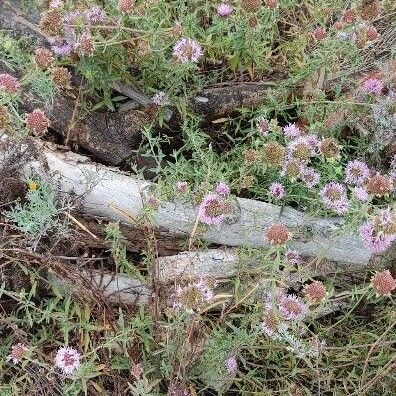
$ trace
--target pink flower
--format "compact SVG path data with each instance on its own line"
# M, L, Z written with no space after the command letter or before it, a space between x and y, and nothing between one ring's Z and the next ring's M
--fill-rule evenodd
M95 5L85 11L85 16L90 23L95 24L105 21L107 17L106 13L103 9L102 7Z
M0 74L0 90L2 90L8 93L14 93L18 91L20 87L19 81L14 77L9 74Z
M58 39L51 38L48 40L51 45L51 48L54 54L61 57L70 56L73 51L73 46L69 43L66 41Z
M67 375L71 374L79 368L80 364L80 355L78 351L73 348L69 347L61 347L58 351L55 357L55 366L60 369L63 373Z
M362 239L364 243L369 249L375 253L381 253L387 250L396 239L396 234L385 234L384 232L376 230L372 221L368 221L359 228L359 234Z
M298 299L298 297L294 295L287 295L280 298L279 304L279 311L286 320L299 320L303 319L306 315L308 311L308 309L306 305Z
M176 184L176 191L181 194L183 194L187 192L188 188L188 183L185 181L178 181Z
M330 182L324 186L320 193L324 204L328 208L339 214L344 214L348 209L349 204L347 198L346 191L345 187L341 184L336 182Z
M200 309L213 300L214 296L213 290L209 286L205 280L201 279L190 283L184 286L178 286L176 290L175 301L173 305L174 309L183 309L187 312L192 314Z
M220 196L216 194L210 193L205 196L199 208L198 215L199 220L204 224L213 225L221 225L225 219L225 212L227 211L228 207L225 202Z
M281 199L283 198L285 194L285 190L284 186L281 183L275 182L271 184L269 190L272 197L276 199Z
M232 14L234 10L233 6L227 3L220 3L222 4L218 5L217 10L218 15L222 17L227 17Z
M358 201L362 202L366 202L368 200L369 196L368 192L367 191L364 187L355 187L353 190L354 195Z
M368 78L370 79L365 80L362 87L365 92L376 95L380 95L382 92L384 88L384 84L382 80L375 78Z
M224 197L228 196L230 193L230 189L229 185L223 182L219 182L215 189L216 193Z
M187 62L197 63L202 56L203 56L203 52L201 47L199 43L193 39L187 38L182 38L176 43L173 49L173 56L177 63L183 63L189 63Z
M36 134L40 134L45 133L50 125L50 120L46 117L44 112L40 109L36 109L32 112L26 115L26 125L29 130Z
M345 169L345 182L352 185L356 185L360 186L366 182L370 175L370 171L366 163L362 161L358 160L354 160L348 162Z
M300 252L299 252L296 250L288 249L285 254L285 258L288 263L292 265L298 265L302 263L302 258Z
M225 364L228 374L232 375L233 376L237 373L238 369L238 364L236 358L234 356L228 357L225 362Z
M320 174L313 169L308 167L303 166L305 167L301 167L300 177L305 184L309 187L314 187L319 184L320 178Z
M293 139L300 136L301 135L301 131L299 127L294 123L290 123L284 127L283 128L283 132L285 136L286 137L292 139Z
M392 291L396 289L396 278L395 280L389 270L385 270L381 272L376 272L371 279L371 285L374 289L375 290L377 295L380 296L390 296L392 292Z

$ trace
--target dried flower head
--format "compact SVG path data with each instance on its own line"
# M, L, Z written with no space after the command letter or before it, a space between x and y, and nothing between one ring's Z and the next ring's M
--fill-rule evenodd
M348 203L346 191L345 186L339 183L335 182L331 182L326 184L321 191L321 194L324 205L329 209L339 214L344 214L348 209L349 204Z
M293 265L298 265L302 264L302 258L300 252L297 252L299 251L292 249L290 249L285 252L285 258L288 264Z
M237 373L238 369L238 364L236 358L233 356L229 357L225 360L225 366L227 371L229 375L233 376Z
M342 18L342 22L346 23L347 24L352 24L356 22L357 18L356 12L352 9L348 9L344 14Z
M340 150L341 148L337 139L333 138L325 138L320 141L319 146L319 150L322 156L327 159L335 159L339 157L340 155Z
M369 168L365 162L358 160L354 160L348 162L345 169L345 182L352 185L356 185L360 186L364 184L367 180L369 178L370 172Z
M51 37L58 37L62 35L63 31L63 24L62 17L59 11L54 8L52 8L42 13L39 25L42 32Z
M135 0L119 0L118 3L118 9L122 12L126 14L128 14L132 12L134 8L135 4Z
M277 0L265 0L265 4L268 8L273 9L277 8L279 4L279 1Z
M220 195L220 196L227 197L230 193L231 190L230 189L229 185L223 182L219 182L216 187L215 189L216 193Z
M4 91L7 93L15 93L19 90L20 86L18 79L14 77L9 74L0 74L0 90Z
M187 192L188 190L188 183L185 181L178 181L176 184L176 192L183 194Z
M363 82L362 89L367 93L373 94L377 96L382 94L384 87L384 82L381 80L377 78L372 77L367 79Z
M259 118L257 122L257 129L259 133L263 136L264 136L268 135L269 129L269 124L268 120L264 118Z
M392 275L389 270L385 270L381 272L376 272L371 279L371 285L374 289L377 295L380 296L390 296L392 292L392 291L396 289L396 280Z
M285 190L284 186L281 183L275 182L270 185L269 190L270 194L274 199L278 199L278 200L283 198L285 194Z
M317 27L313 32L312 34L315 40L317 41L321 41L325 38L327 34L325 29L322 27Z
M61 347L57 352L55 359L55 366L61 370L65 375L70 375L78 369L80 365L80 356L79 352L75 349L70 347Z
M305 162L310 160L310 158L316 156L316 145L312 139L312 135L301 136L296 138L287 145L286 149L287 153L287 157L290 159L294 159Z
M353 193L357 200L361 202L365 202L368 201L369 197L369 195L367 191L364 187L356 187L353 189Z
M365 21L370 21L375 19L380 14L381 8L381 4L379 0L360 0L357 6L357 12L361 19Z
M379 39L380 35L376 28L372 25L368 27L366 31L366 37L368 41L375 41Z
M266 238L270 244L274 246L278 246L283 245L290 239L291 235L287 227L282 224L274 224L270 226L269 226L265 233Z
M302 135L301 131L299 127L296 123L289 123L289 124L283 127L283 132L286 138L293 139Z
M19 363L24 357L28 349L26 346L21 343L17 343L11 347L11 351L9 355L8 355L6 359L7 361L11 361L15 364Z
M188 38L182 38L174 45L173 52L173 56L176 62L181 63L189 63L187 62L197 63L202 56L203 56L203 52L201 47L199 43L195 40Z
M89 32L84 32L75 43L74 49L77 53L81 55L90 56L94 53L95 49L95 45L94 40L92 36Z
M64 67L55 67L51 69L51 76L52 80L57 87L61 89L68 89L72 86L70 86L71 79L71 75L68 69Z
M231 4L224 2L220 4L219 4L217 8L217 14L222 17L226 17L230 16L233 12L234 11L234 7Z
M10 122L10 115L7 108L4 106L0 105L0 130L3 130L7 128Z
M313 282L305 285L304 288L304 292L307 298L313 303L317 304L323 301L326 297L326 289L324 285L321 281L315 281Z
M269 337L274 337L278 329L280 322L276 315L272 309L269 309L264 316L263 320L260 324L261 330Z
M131 374L134 378L139 379L143 373L143 369L141 363L135 363L137 364L133 364L131 370Z
M258 154L256 150L252 149L248 149L244 151L244 160L249 163L256 161Z
M393 190L393 182L391 178L385 175L381 175L378 171L376 174L368 179L366 186L366 188L369 193L379 197L385 195Z
M301 301L300 301L298 297L294 295L287 295L280 298L279 305L279 311L286 320L290 320L295 321L303 319L306 315L308 311L307 306Z
M213 291L205 280L201 279L198 281L193 282L183 286L178 286L176 292L174 306L174 308L178 309L182 309L191 314L199 310L212 301L214 296Z
M295 181L300 177L301 169L301 163L299 160L293 159L289 159L283 163L282 168L281 175L286 177L291 181Z
M277 167L281 165L285 155L285 147L276 142L273 142L265 144L260 154L261 154L262 157L264 162L269 165L275 167Z
M248 12L255 12L259 10L262 5L262 0L241 0L241 5L244 10Z
M255 180L254 176L249 175L244 177L243 177L239 184L239 188L242 189L247 189L253 186Z
M45 133L50 125L50 120L46 117L44 112L40 109L36 109L31 112L31 113L27 114L26 119L26 124L27 128L33 132L35 134L39 135Z
M43 69L47 69L52 65L54 61L54 57L52 52L44 48L37 48L35 51L34 57L34 61L39 68Z
M228 202L222 197L217 194L210 193L205 196L199 208L198 213L198 217L201 222L205 224L212 225L221 225L224 221L231 208Z

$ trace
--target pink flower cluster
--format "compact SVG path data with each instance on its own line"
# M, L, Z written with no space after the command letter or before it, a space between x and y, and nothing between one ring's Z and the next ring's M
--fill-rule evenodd
M192 314L202 308L207 304L213 300L214 295L213 291L205 280L201 279L190 283L184 286L178 286L176 290L175 299L173 306L173 308L178 309L183 309L188 313Z
M71 347L61 347L57 352L55 359L55 366L61 370L65 375L70 375L78 369L80 365L80 359L81 357L79 352L75 349Z
M382 94L384 87L384 82L381 80L377 78L367 78L363 83L362 87L365 92L371 94L377 95L377 96Z
M218 15L222 17L227 17L231 15L234 11L234 7L228 3L222 3L218 5L217 10Z
M199 43L195 40L188 38L182 38L178 41L177 41L173 48L173 57L177 63L197 63L202 56L203 56L203 52L202 48Z
M339 214L344 214L348 209L349 204L348 202L346 190L345 186L339 183L335 182L330 182L324 186L320 193L324 204L327 208Z
M300 128L294 123L290 123L284 127L283 128L283 132L286 138L293 139L302 135Z

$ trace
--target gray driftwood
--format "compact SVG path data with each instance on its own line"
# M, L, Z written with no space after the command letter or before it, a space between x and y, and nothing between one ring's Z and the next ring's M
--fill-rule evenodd
M390 255L376 256L366 248L357 235L346 233L342 230L343 219L337 218L317 218L296 210L253 200L237 198L237 212L231 223L216 227L197 227L197 208L191 204L179 201L161 202L152 219L152 226L167 230L172 234L190 237L191 234L213 244L234 247L241 246L255 248L269 247L264 235L267 228L274 223L281 223L287 226L294 235L289 246L300 251L302 255L337 263L350 271L357 271L365 267L390 260ZM142 214L147 197L154 193L155 185L139 178L102 165L90 162L88 158L70 153L62 153L42 146L40 161L27 163L26 167L33 168L51 178L62 192L75 194L81 198L81 210L88 214L135 225Z

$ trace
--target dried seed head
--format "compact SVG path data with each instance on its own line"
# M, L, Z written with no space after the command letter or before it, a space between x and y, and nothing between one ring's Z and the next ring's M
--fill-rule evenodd
M262 0L241 0L241 5L244 10L248 12L255 12L259 10L262 5Z
M253 15L249 17L248 22L248 23L251 28L255 28L258 24L258 19L256 15Z
M255 180L253 176L249 175L250 176L246 176L240 181L239 186L240 189L247 189L253 186Z
M268 165L276 167L280 166L284 158L285 154L285 147L276 142L270 142L272 143L265 144L261 153L260 153L263 159Z
M304 286L304 292L307 297L311 302L315 303L319 303L326 298L326 290L324 284L320 281L315 281L311 283Z
M37 48L35 51L34 57L34 61L39 68L43 69L47 69L52 65L54 61L54 57L51 51L48 50L44 48Z
M119 0L118 3L118 9L122 12L126 14L127 14L131 13L134 8L135 4L135 0Z
M278 329L280 322L276 315L275 314L272 310L270 310L264 315L263 320L260 325L263 332L269 337L270 337L274 336Z
M396 278L395 280L389 270L385 270L381 272L376 272L371 279L371 285L374 289L375 290L377 295L384 296L390 296L392 291L396 288Z
M266 230L265 234L267 239L271 245L279 246L280 245L284 245L289 239L291 235L287 227L282 224L273 224Z
M377 30L374 26L369 26L367 29L366 34L367 40L370 41L376 41L380 36L380 35Z
M387 176L383 175L381 175L378 171L374 176L370 177L367 182L366 188L369 193L378 196L382 196L392 191L393 189L393 183L392 179Z
M257 151L253 149L246 149L244 153L244 157L245 161L249 163L253 162L257 159L258 155Z
M95 49L94 39L93 38L91 34L87 32L84 32L79 38L75 45L75 49L80 55L84 55L88 56L92 55Z
M340 151L340 146L338 142L335 138L326 138L321 141L319 146L319 150L323 157L327 159L333 159L339 157Z
M317 41L321 41L325 38L327 34L325 29L321 27L319 27L315 29L312 34L313 34L314 39Z
M33 133L38 135L46 132L50 124L49 120L41 109L36 109L32 112L26 115L26 124L27 128L33 132Z
M279 4L278 0L265 0L265 4L268 8L273 9L275 9L278 5Z
M61 36L63 32L63 28L62 17L57 9L50 9L41 14L41 18L39 24L40 28L42 32L49 36L53 37L57 37Z
M299 160L293 159L284 163L282 171L282 175L287 177L289 180L293 181L297 180L300 176L301 170L301 163Z
M11 347L11 351L10 355L7 356L6 360L9 361L11 360L14 364L16 364L22 360L28 350L27 347L20 343L19 343L17 344L16 344Z
M365 20L366 21L370 21L376 18L380 14L381 10L381 4L379 0L360 0L357 6L357 12L361 19Z
M0 106L0 130L3 130L7 128L10 122L10 115L6 107L1 105Z
M51 71L51 76L52 80L58 88L63 89L69 89L70 87L71 75L68 69L64 67L53 67Z
M7 93L15 93L19 90L20 86L20 84L18 80L14 77L9 74L0 74L0 90L2 90L6 92Z
M356 21L357 17L356 12L352 9L350 9L346 11L342 18L343 23L352 24Z
M181 36L183 33L183 28L180 22L179 21L175 21L172 27L171 33L172 31L172 36L176 38Z

